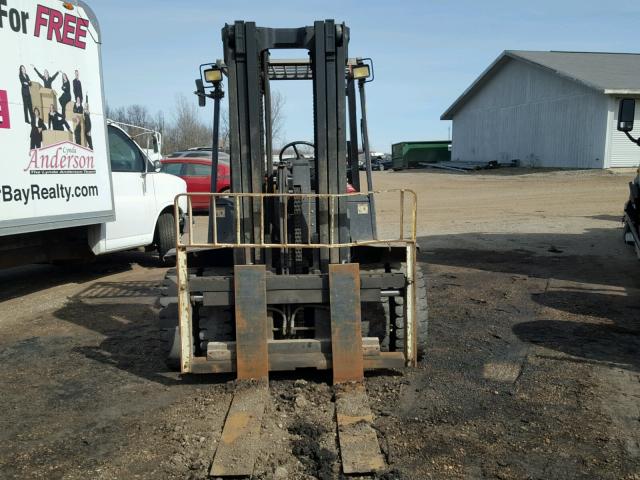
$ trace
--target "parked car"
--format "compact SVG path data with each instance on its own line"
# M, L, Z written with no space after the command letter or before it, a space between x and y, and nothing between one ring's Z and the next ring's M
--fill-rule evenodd
M371 158L371 170L378 170L382 171L387 170L391 170L392 165L391 156L389 155L378 155ZM363 157L358 162L358 168L361 170L366 170L367 168Z
M382 171L391 169L392 165L392 162L390 158L378 156L371 159L371 169L374 171ZM362 161L359 162L359 169L363 171L366 170L366 165L363 159Z
M211 171L212 161L206 158L181 157L175 158L172 157L161 160L161 171L170 174L175 175L186 181L188 193L199 193L197 192L209 193L211 184ZM217 192L222 193L230 190L230 167L228 155L221 152L218 165ZM205 196L199 197L192 197L192 207L194 211L209 211L209 197Z
M211 152L203 151L193 151L187 150L189 151L181 151L175 152L165 157L169 159L176 158L211 158Z

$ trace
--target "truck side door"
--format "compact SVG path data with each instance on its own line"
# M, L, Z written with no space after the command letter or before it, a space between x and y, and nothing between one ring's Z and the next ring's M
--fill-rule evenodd
M117 128L109 125L108 132L116 220L106 224L106 231L107 251L119 250L147 245L152 243L156 220L155 210L155 190L152 176L147 175L147 160L137 146L124 132Z

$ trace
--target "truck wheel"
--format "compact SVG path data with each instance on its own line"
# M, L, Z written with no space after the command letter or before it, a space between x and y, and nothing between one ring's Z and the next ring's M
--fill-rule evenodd
M166 212L160 215L157 223L155 236L156 240L156 245L161 263L166 266L175 266L175 257L165 259L165 256L168 251L176 247L176 238L174 217L172 213Z
M625 221L624 223L623 232L623 239L626 244L630 245L634 245L634 239L633 234L632 234L630 225Z
M428 331L428 312L427 293L425 277L420 266L416 264L415 281L416 307L417 337L417 352L419 361L425 357L427 347ZM403 351L406 332L405 322L406 313L404 297L391 297L390 308L390 322L393 327L391 342L396 351ZM401 270L404 274L406 271L406 266L403 262Z

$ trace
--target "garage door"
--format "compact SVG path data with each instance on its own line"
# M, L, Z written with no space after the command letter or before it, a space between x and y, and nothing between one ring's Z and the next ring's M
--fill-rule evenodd
M640 147L630 141L623 132L619 132L617 129L618 107L619 99L617 99L614 108L613 123L610 127L612 133L610 146L611 150L609 167L637 167L640 163ZM634 131L630 134L635 138L640 137L640 100L637 97L634 124Z

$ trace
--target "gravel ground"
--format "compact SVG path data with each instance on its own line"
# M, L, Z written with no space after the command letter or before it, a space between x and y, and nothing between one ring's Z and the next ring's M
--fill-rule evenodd
M417 369L371 373L365 382L387 468L377 479L465 478L534 479L640 479L640 266L633 252L621 242L620 217L631 172L539 172L511 169L467 175L430 172L374 173L378 188L414 188L419 196L420 261L427 270L430 307L430 344L426 360ZM166 371L160 351L156 299L165 270L143 253L133 252L106 257L87 267L72 270L36 265L0 272L0 412L0 477L57 479L206 478L233 393L233 377L183 376ZM261 479L340 479L340 458L336 443L333 396L327 372L304 372L273 375L262 430L264 444L254 475ZM378 204L381 223L395 216L393 204Z

